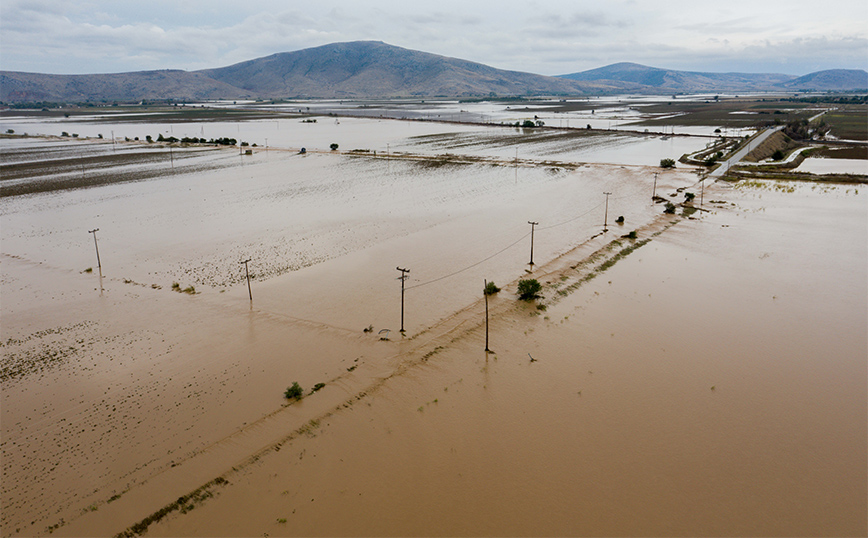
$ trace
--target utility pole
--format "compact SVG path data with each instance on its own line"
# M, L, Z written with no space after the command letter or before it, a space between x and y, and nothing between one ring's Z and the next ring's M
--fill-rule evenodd
M113 152L116 152L116 149L114 132L113 129L111 132L112 138Z
M652 193L652 202L656 197L656 186L658 173L656 171L654 174L654 181Z
M401 327L400 331L402 334L405 332L404 327L404 300L405 282L407 278L406 274L411 270L398 267L396 269L402 273L400 279L402 283L401 292Z
M484 287L483 292L485 300L485 313L486 317L485 320L486 324L485 339L485 351L490 353L489 344L489 322L488 301L487 284L487 280L484 280Z
M101 271L101 265L97 241L96 232L100 230L97 228L98 229L91 230L88 232L93 234L95 244L96 254L98 262L98 267Z
M534 265L533 258L534 232L535 226L539 224L538 222L528 221L528 224L531 224L532 227L531 236L530 261L529 264L531 267Z
M248 259L241 262L239 262L245 266L246 277L248 286L248 288L250 301L252 302L252 294L249 275L248 264L251 260L252 259Z
M701 208L703 206L704 186L704 179L706 178L704 178L700 181L701 185L700 205Z
M608 197L613 193L607 192L603 192L606 196L606 200L604 218L604 227L603 232L607 232L607 219L608 201Z

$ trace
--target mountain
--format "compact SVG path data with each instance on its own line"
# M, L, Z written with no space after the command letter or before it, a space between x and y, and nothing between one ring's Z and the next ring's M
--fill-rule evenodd
M35 102L39 101L66 102L139 101L145 99L186 99L193 100L227 98L234 99L254 97L252 93L212 79L200 73L177 70L162 70L112 74L84 75L57 75L0 71L0 102Z
M668 70L627 63L620 63L588 71L555 77L498 69L474 62L406 49L373 40L333 44L291 52L279 53L225 67L196 71L168 70L86 75L61 75L0 71L0 102L131 102L145 100L193 101L211 99L304 98L454 97L545 95L594 95L618 93L662 93L821 90L851 90L868 88L868 73L862 70L841 70L823 71L799 77L777 74L711 73Z
M633 63L616 63L608 66L572 74L560 76L568 80L606 82L612 84L620 82L637 84L647 89L669 92L764 91L780 89L779 85L794 80L794 76L779 74L719 73L680 71L655 68Z
M0 102L27 102L38 101L71 102L137 101L144 99L200 100L205 99L278 98L343 98L463 96L576 95L617 91L621 87L497 69L479 63L396 47L380 42L363 41L335 44L273 55L225 67L191 72L172 70L90 75L55 75L0 71Z
M561 75L561 78L579 81L591 81L602 84L615 85L620 83L637 85L633 91L684 92L713 92L728 91L732 92L798 90L830 91L850 91L868 88L868 72L861 70L832 70L816 72L798 78L790 75L777 74L725 73L697 72L661 69L633 63L618 63L607 66L577 73Z
M832 91L838 91L850 89L855 89L868 90L868 72L861 70L853 70L837 69L835 70L826 70L813 73L794 79L783 84L784 87L795 90Z
M215 80L267 97L313 97L346 98L409 96L423 97L440 96L459 97L463 96L565 94L573 95L615 89L598 83L579 82L521 72L500 70L479 63L396 47L381 42L364 41L332 44L293 52L281 53L221 68L199 71Z

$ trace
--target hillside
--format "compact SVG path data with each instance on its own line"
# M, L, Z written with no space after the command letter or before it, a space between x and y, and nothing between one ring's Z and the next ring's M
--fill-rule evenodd
M868 88L868 73L862 70L837 70L823 71L799 77L777 74L709 73L660 69L632 63L621 63L587 71L555 77L497 69L483 64L397 47L373 40L333 44L291 52L279 53L225 67L197 71L165 70L93 75L61 75L0 71L0 103L36 102L130 102L148 100L194 101L212 99L350 98L427 97L469 97L542 95L581 96L630 92L653 94L704 92L793 91L805 90L842 91Z
M266 97L320 97L343 98L410 96L424 97L439 96L461 97L495 94L501 96L548 94L580 94L610 90L616 88L596 83L578 82L528 73L500 70L478 63L396 47L380 42L365 41L333 44L294 52L280 53L222 68L200 71L203 75Z
M93 75L56 75L0 71L0 102L34 102L38 101L61 102L86 102L139 101L145 99L199 100L224 98L235 99L251 97L255 94L212 79L200 73L177 70L152 71Z
M845 89L855 89L868 90L868 72L861 70L853 70L837 69L835 70L826 70L813 73L794 79L783 84L784 87L796 90L831 91L839 91Z
M656 68L633 63L618 63L607 66L578 73L561 75L561 78L579 81L595 81L599 83L630 83L642 86L647 90L654 90L670 92L739 91L766 91L780 89L780 84L793 80L794 76L779 74L718 73L681 71Z

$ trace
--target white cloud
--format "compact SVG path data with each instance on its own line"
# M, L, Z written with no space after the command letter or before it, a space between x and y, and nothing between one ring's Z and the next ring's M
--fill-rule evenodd
M687 0L670 0L664 4L650 0L611 1L567 0L531 1L445 0L423 5L397 0L372 0L368 3L346 0L292 7L278 0L261 0L250 5L227 0L150 0L146 5L139 1L4 0L0 5L0 31L2 35L1 69L63 73L111 72L169 68L197 69L222 66L267 55L341 41L378 40L403 47L485 63L498 68L552 74L575 72L621 61L631 61L661 67L697 70L776 71L802 75L812 70L835 67L867 68L868 58L868 7L863 0L839 0L834 9L801 8L783 0L750 1L736 0L703 6Z

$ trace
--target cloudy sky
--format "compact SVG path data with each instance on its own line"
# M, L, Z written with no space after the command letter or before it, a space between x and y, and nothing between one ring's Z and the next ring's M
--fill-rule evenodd
M191 70L223 66L271 54L345 41L376 40L407 48L484 63L497 68L553 75L572 73L624 61L666 68L699 71L771 72L800 75L826 68L868 68L868 3L864 0L828 0L819 3L802 0L726 0L707 2L680 0L550 0L546 1L480 0L320 0L312 2L266 0L245 1L205 0L1 0L0 5L0 69L60 74L105 73L169 68Z

